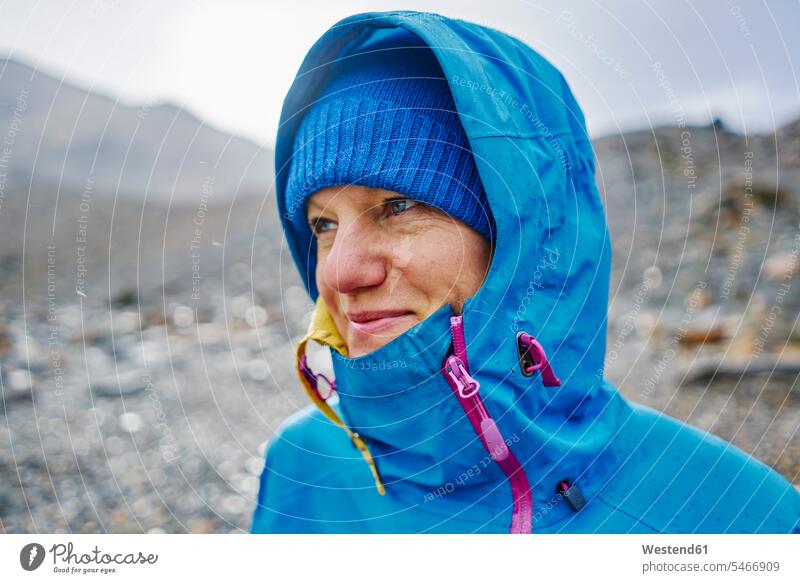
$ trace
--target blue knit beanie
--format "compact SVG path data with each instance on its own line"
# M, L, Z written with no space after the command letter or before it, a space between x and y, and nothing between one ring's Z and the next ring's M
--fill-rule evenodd
M440 209L490 240L495 238L494 223L467 137L459 119L449 86L433 53L429 48L403 46L382 50L375 50L346 58L332 65L327 83L300 123L294 139L292 158L285 191L288 218L297 230L308 230L305 205L311 195L322 188L339 185L359 185L390 190Z

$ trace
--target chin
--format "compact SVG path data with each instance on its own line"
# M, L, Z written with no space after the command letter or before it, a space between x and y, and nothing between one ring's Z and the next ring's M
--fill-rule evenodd
M411 326L392 334L387 334L372 338L368 340L362 339L354 339L348 342L348 351L350 357L356 357L365 355L375 351L385 346L403 334L413 326Z
M353 345L353 348L348 350L349 357L354 358L366 355L383 347L397 337L396 335L394 338L388 338L379 342L364 344L366 343L357 343Z

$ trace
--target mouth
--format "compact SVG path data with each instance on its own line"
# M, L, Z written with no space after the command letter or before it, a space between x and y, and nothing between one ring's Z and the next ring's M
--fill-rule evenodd
M415 314L409 311L386 311L366 313L367 312L347 314L348 319L353 330L365 335L372 335L389 329L403 322Z

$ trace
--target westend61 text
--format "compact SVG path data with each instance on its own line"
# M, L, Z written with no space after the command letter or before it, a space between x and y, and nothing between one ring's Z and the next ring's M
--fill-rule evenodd
M664 546L642 545L643 554L708 554L707 544L702 545L696 544L695 545L681 546L674 546L670 545Z

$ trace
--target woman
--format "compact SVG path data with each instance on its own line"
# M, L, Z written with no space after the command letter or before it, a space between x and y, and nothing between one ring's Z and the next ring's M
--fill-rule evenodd
M610 248L603 208L594 181L594 159L582 114L560 72L525 44L499 31L431 14L395 12L354 15L334 25L310 50L285 100L277 142L277 196L285 232L295 261L316 306L308 334L298 345L297 372L313 403L281 425L268 448L252 532L789 532L798 527L800 496L786 480L730 444L642 406L625 401L603 375ZM309 340L331 348L336 389L309 367L304 351Z

